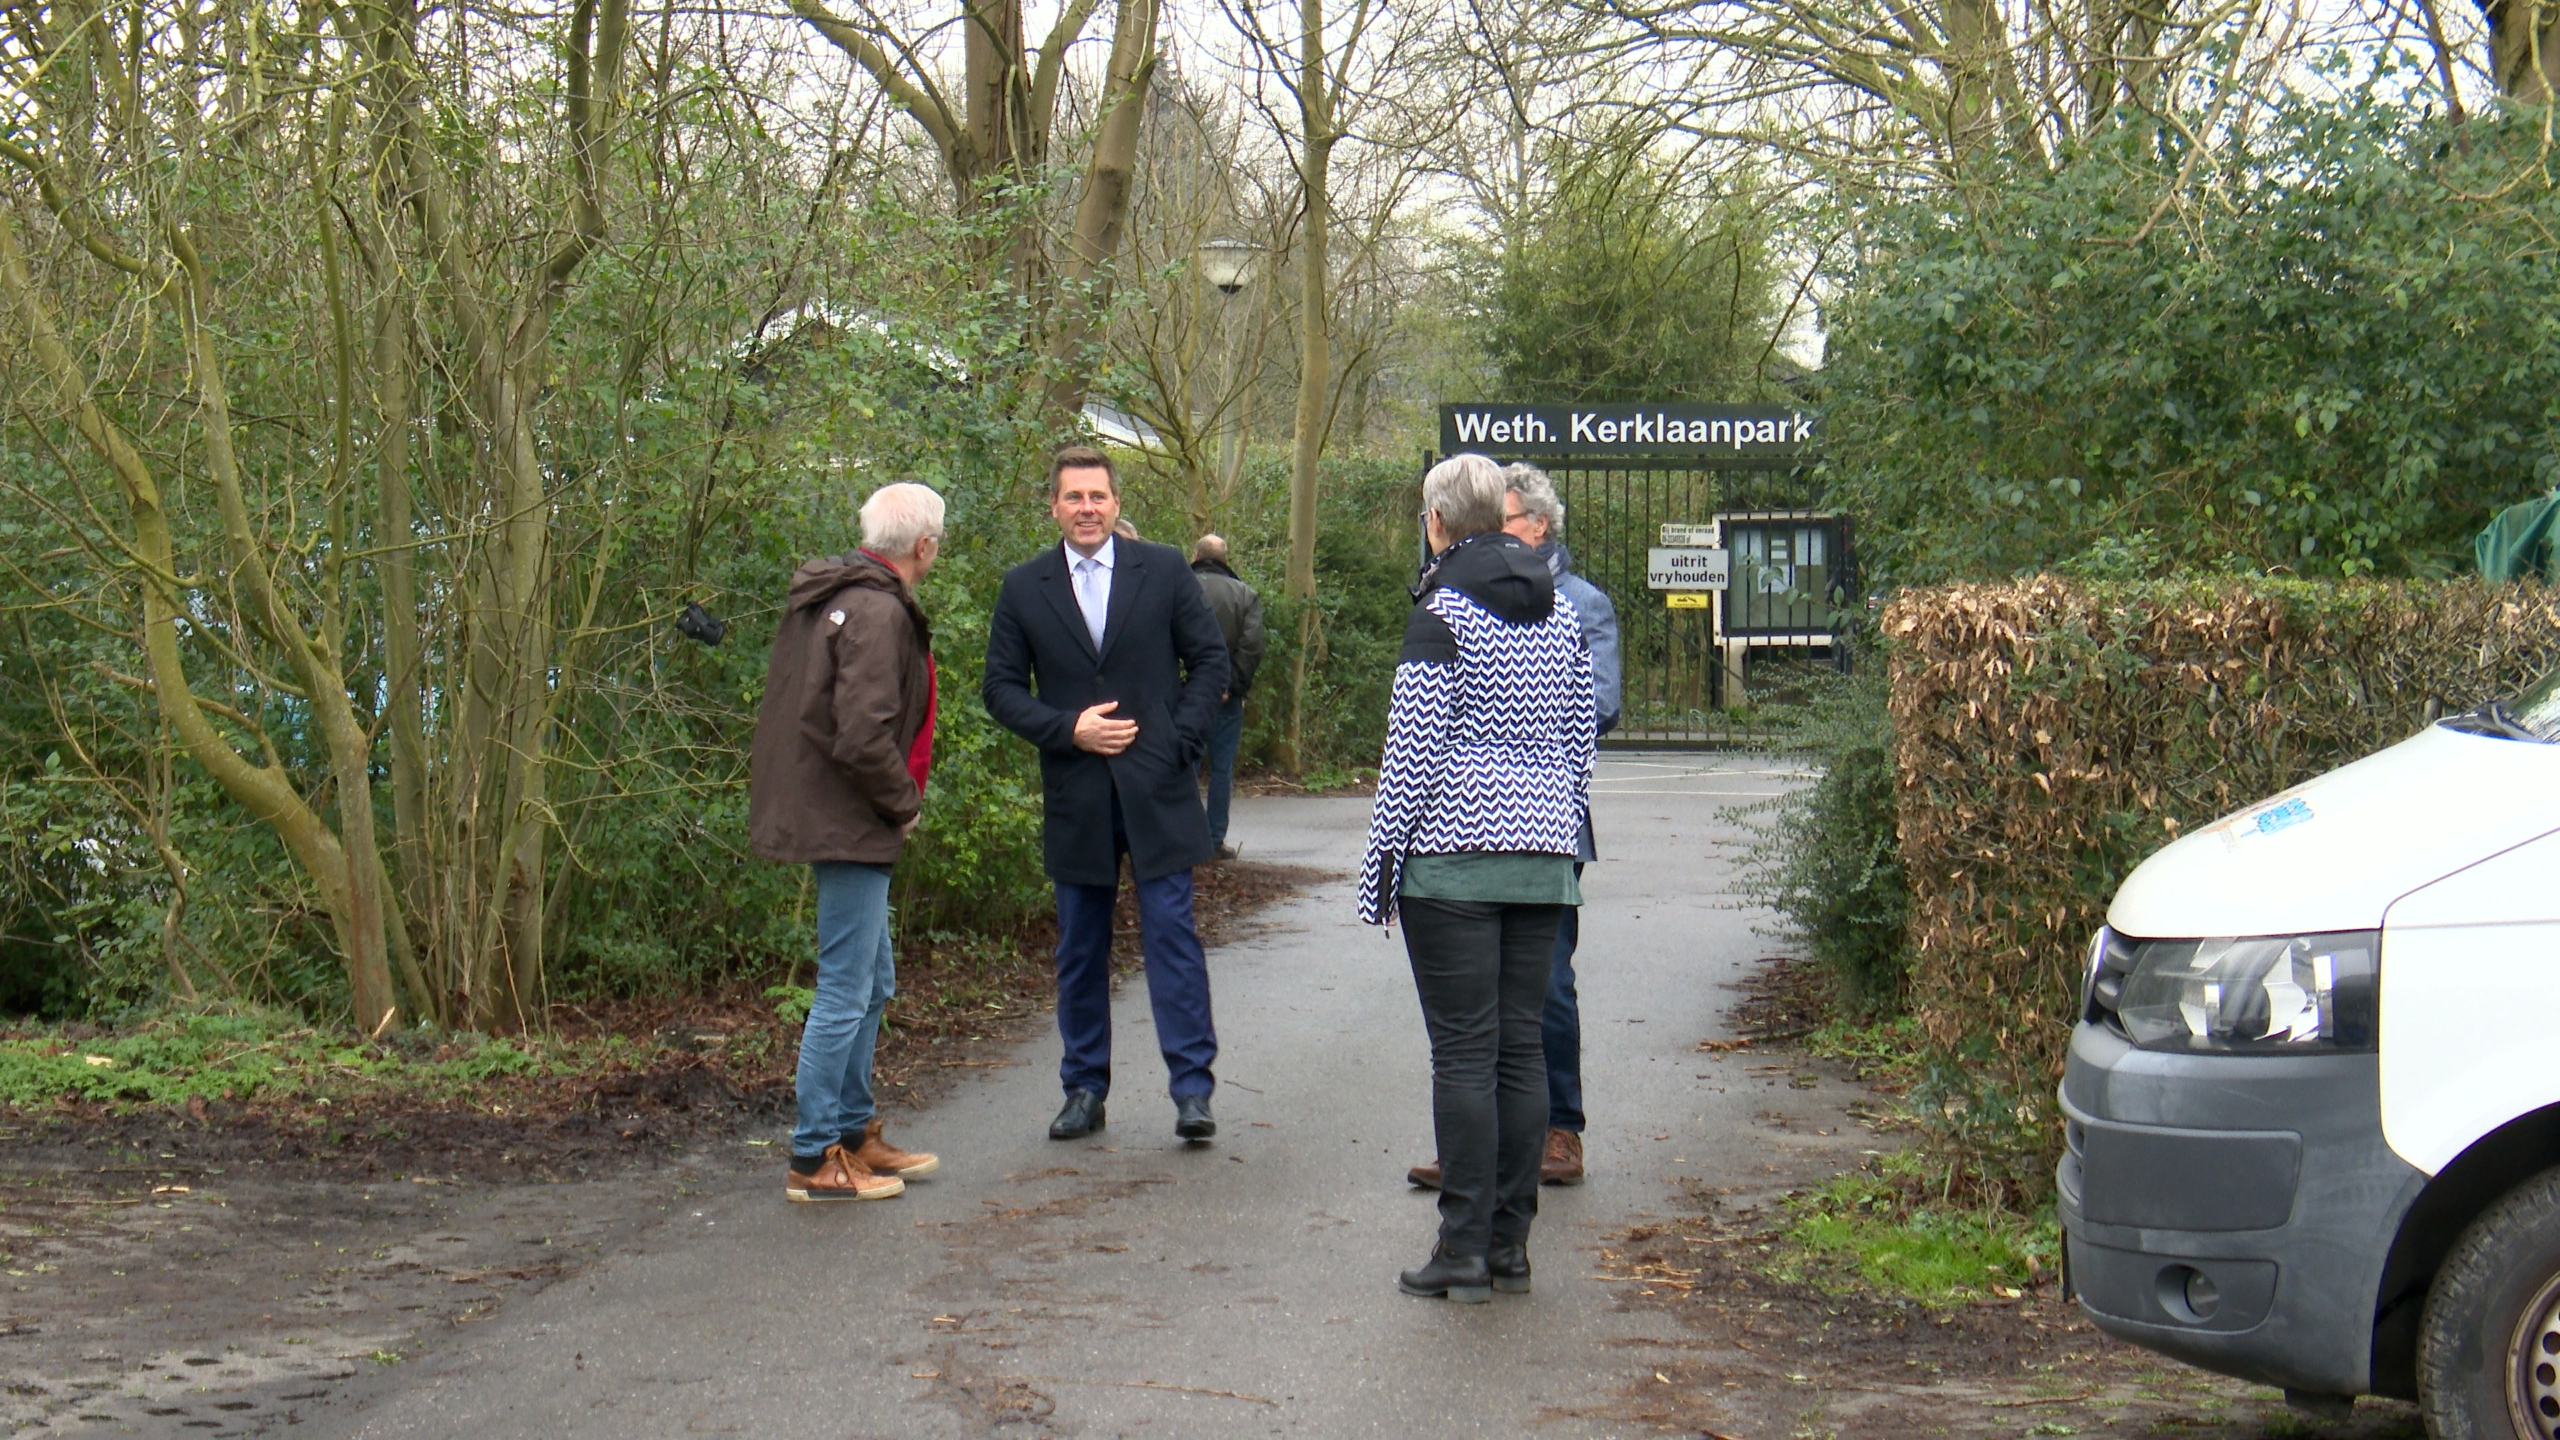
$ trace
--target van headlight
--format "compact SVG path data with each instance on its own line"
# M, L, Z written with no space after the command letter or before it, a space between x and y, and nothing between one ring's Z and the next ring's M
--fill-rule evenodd
M2091 950L2082 1018L2119 1029L2138 1047L2156 1050L2233 1052L2371 1049L2375 1033L2378 931L2339 932L2287 937L2248 937L2195 940L2135 940L2103 928Z

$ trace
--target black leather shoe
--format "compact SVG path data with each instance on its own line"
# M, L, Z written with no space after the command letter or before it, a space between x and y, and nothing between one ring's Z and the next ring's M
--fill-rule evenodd
M1205 1095L1175 1097L1177 1116L1175 1132L1178 1137L1187 1141L1205 1140L1215 1136L1216 1124L1212 1115L1209 1096Z
M1531 1292L1531 1267L1524 1245L1497 1245L1489 1251L1486 1263L1491 1279L1491 1288L1497 1292L1509 1294L1526 1294Z
M1454 1303L1488 1303L1492 1295L1492 1281L1486 1258L1482 1256L1457 1257L1436 1246L1430 1261L1420 1268L1400 1272L1399 1288L1408 1295L1444 1298Z
M1105 1106L1101 1096L1093 1092L1079 1089L1068 1093L1064 1105L1049 1127L1048 1134L1052 1140L1068 1140L1085 1137L1105 1128Z

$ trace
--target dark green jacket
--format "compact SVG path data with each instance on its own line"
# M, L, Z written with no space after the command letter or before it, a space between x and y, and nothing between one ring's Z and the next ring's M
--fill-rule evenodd
M1231 671L1227 689L1231 700L1242 701L1249 691L1266 647L1261 604L1258 594L1221 561L1196 560L1191 567L1200 584L1205 601L1217 619L1228 648Z

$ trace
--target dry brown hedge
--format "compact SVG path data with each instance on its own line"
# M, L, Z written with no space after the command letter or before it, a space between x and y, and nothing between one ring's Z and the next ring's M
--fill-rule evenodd
M2024 582L1906 591L1887 608L1900 848L1911 893L1908 997L1934 1048L1994 1081L2044 1122L2073 1017L2083 953L2114 889L2139 861L2179 833L2410 735L2436 716L2514 692L2560 662L2560 592L2481 583L2232 581L2084 584L2044 576Z

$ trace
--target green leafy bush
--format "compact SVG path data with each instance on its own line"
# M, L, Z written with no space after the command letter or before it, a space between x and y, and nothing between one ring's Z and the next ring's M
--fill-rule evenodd
M1483 258L1479 328L1502 395L1519 400L1620 402L1741 399L1758 389L1776 309L1777 266L1772 253L1774 199L1745 168L1716 173L1694 152L1666 160L1649 124L1625 123L1546 142L1541 162L1553 177L1553 191L1507 236L1499 253Z
M2069 567L2128 576L2254 570L2337 576L2467 572L2469 538L2500 507L2552 488L2560 470L2560 269L2546 260L2560 192L2537 176L2546 147L2539 111L2504 108L2457 125L2369 93L2335 102L2281 96L2263 122L2221 138L2203 158L2148 126L2103 129L2050 173L2024 165L1953 194L1933 193L1875 215L1831 322L1824 386L1830 501L1856 516L1869 569L1903 583L1938 583Z
M1818 780L1776 802L1761 821L1745 859L1742 894L1778 912L1791 936L1834 977L1851 1009L1869 1014L1892 1009L1903 989L1908 894L1897 837L1891 725L1886 710L1886 670L1871 656L1846 677L1817 687L1813 696L1781 718L1787 744L1821 768Z
M813 988L790 985L775 985L762 992L766 998L774 1002L774 1010L777 1018L786 1024L799 1024L805 1022L814 1004L816 993Z

